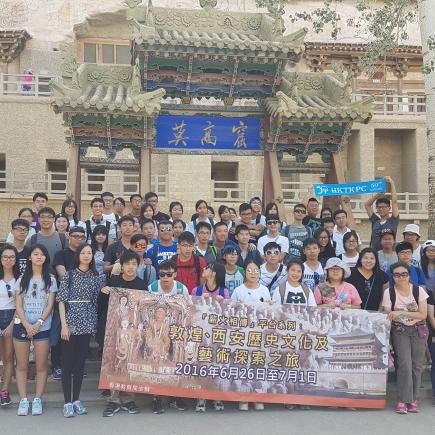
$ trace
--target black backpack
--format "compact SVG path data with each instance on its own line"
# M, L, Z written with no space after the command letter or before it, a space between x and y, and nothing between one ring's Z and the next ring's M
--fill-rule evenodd
M394 287L390 287L389 290L389 294L391 302L391 311L395 311L394 310L396 299L396 294L395 289ZM413 285L412 288L412 293L416 303L417 303L418 306L419 300L419 286Z

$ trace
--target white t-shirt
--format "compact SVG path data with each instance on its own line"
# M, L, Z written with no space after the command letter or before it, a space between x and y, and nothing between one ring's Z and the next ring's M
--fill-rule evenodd
M346 226L346 230L343 234L338 230L337 225L335 225L333 230L332 239L336 244L336 254L337 256L345 253L344 247L343 244L343 238L345 234L351 231L351 229L347 227ZM358 245L361 246L362 242L360 237L358 233L357 234Z
M257 248L261 255L265 255L264 252L264 247L267 243L271 242L275 242L281 246L281 252L283 252L288 253L289 249L289 242L288 238L278 234L278 236L274 237L272 237L268 235L263 236L258 239Z
M16 281L14 277L11 281L6 282L2 279L0 282L0 310L11 310L16 308L15 299L15 287ZM8 287L10 296L9 298L8 291Z
M258 224L260 224L264 226L266 226L266 217L264 215L260 215L260 218ZM252 219L251 222L252 225L257 225L257 219L255 218L256 219Z
M319 262L318 266L315 271L311 269L305 261L304 266L304 272L302 282L308 286L313 293L315 288L319 283L321 283L325 281L325 276L323 268Z
M243 284L236 288L233 293L231 297L232 300L241 302L249 304L253 304L270 301L271 297L268 288L260 284L257 289L249 289Z
M70 220L69 222L70 228L77 226L82 227L86 232L86 224L83 222L79 220L77 223L73 220Z
M108 221L110 221L115 224L117 223L116 218L115 213L111 212L113 213L107 214L103 214L103 218Z
M416 267L421 267L421 245L419 245L417 249L413 250L413 256L412 254L411 264L415 266Z
M284 304L290 304L310 306L316 307L317 305L314 297L314 293L310 290L307 302L306 298L305 293L302 287L303 286L293 287L287 281L283 301L284 299ZM281 294L279 288L275 288L272 299L278 304L282 304Z
M356 264L359 258L359 252L356 256L352 257L347 257L346 254L342 254L342 259L350 268L355 267Z
M269 272L266 267L266 263L263 263L260 267L260 284L268 288L270 284L279 270L279 268L273 272ZM281 272L278 277L275 281L270 290L271 295L274 289L287 280L287 268L283 265Z

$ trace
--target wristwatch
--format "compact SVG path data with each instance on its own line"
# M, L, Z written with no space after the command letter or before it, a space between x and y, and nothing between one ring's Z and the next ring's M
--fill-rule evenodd
M45 321L41 318L37 320L37 324L38 323L41 325L39 326L43 326L44 322Z

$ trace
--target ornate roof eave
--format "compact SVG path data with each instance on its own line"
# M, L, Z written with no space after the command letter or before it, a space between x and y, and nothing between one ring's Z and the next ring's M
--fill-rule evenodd
M8 63L12 62L22 51L25 47L27 40L31 39L31 37L26 30L0 30L0 61Z

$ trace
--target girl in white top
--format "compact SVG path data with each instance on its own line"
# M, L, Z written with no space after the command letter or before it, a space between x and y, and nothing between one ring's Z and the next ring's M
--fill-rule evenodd
M80 220L78 218L78 207L76 201L72 199L68 199L64 201L62 205L61 212L68 216L70 227L80 226L86 230L86 224Z
M213 232L216 221L213 219L208 217L208 203L204 200L198 200L195 205L195 209L198 215L198 217L188 224L187 230L196 236L196 225L200 222L205 222L210 224L212 228L212 231L210 236L210 240L214 239L213 238Z
M345 252L337 257L341 259L351 268L355 267L357 262L359 258L359 253L358 236L355 231L351 231L346 233L343 237L343 245Z
M304 264L299 260L293 260L288 264L287 275L287 281L275 289L272 299L279 304L292 304L310 306L317 306L313 292L304 284L302 284L302 280L304 272Z

